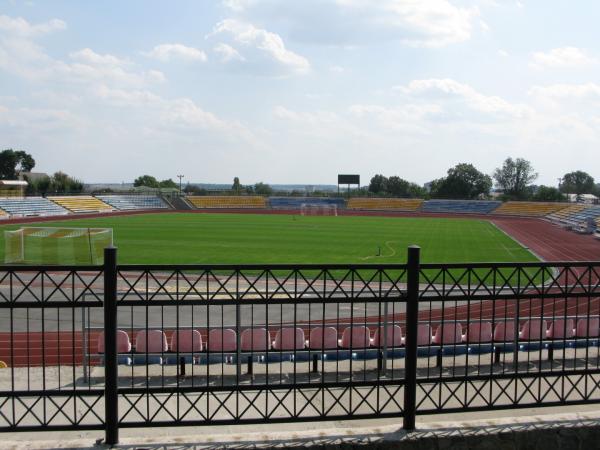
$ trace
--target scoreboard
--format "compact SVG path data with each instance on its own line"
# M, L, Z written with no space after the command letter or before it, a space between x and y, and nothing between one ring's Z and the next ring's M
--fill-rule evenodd
M338 174L338 185L342 184L355 185L360 185L360 175L359 175Z

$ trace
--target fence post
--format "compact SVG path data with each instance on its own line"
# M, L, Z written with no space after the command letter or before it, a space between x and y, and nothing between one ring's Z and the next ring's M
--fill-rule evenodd
M117 348L117 307L116 303L117 299L117 249L113 247L104 248L104 325L105 351L104 355L105 375L105 443L108 445L114 445L118 443L118 394L117 390L118 382Z
M413 245L408 247L407 278L406 330L405 352L406 350L405 363L404 408L403 427L405 431L411 431L415 429L416 413L416 383L417 353L418 316L420 256L420 246Z

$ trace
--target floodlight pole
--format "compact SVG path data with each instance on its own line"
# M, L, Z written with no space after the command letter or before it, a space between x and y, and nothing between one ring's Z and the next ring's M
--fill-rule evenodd
M179 189L181 195L182 189L182 178L185 176L181 174L177 175L177 176L179 179Z

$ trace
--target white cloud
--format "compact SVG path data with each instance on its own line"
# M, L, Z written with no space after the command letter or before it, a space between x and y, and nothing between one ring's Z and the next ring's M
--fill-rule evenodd
M33 25L24 19L22 18L14 18L4 15L0 15L0 31L5 32L22 37L31 37L66 29L66 24L64 21L57 19L53 19L47 22Z
M48 55L36 40L41 35L51 31L64 29L64 22L57 20L40 24L31 24L23 19L11 19L1 15L4 25L0 34L0 69L32 81L53 81L57 83L112 83L118 85L138 86L166 81L163 73L155 70L139 70L129 61L110 54L100 54L87 47L69 54L70 61L56 59Z
M86 64L100 65L121 66L125 66L131 64L127 61L119 58L113 55L108 54L102 55L95 52L89 48L85 48L78 51L72 52L69 54L70 58Z
M216 24L212 32L207 37L219 35L225 35L230 37L235 42L249 49L253 49L257 50L259 54L281 67L294 73L306 73L310 68L310 64L306 58L286 48L282 38L277 34L264 29L258 28L251 24L234 19L226 19Z
M243 62L245 59L235 48L227 44L223 43L218 43L213 49L214 52L220 55L221 62L239 61Z
M4 129L5 132L18 130L30 133L39 133L52 132L58 130L66 131L70 130L72 132L79 128L83 123L82 119L77 117L68 110L53 108L25 107L18 107L12 108L0 105L0 129Z
M177 44L163 44L155 46L150 52L143 53L147 56L158 60L162 62L168 62L172 60L194 61L205 62L207 59L206 53L199 49L176 43Z
M428 98L432 101L444 102L451 101L458 101L471 110L480 113L499 115L504 115L518 118L527 115L530 111L526 105L511 103L497 96L487 96L477 91L469 85L458 82L452 79L424 79L422 80L414 80L405 86L398 86L394 88L397 91L412 96L418 96L422 98Z
M587 54L586 51L575 47L559 47L546 52L536 52L532 54L530 66L538 69L547 68L580 68L598 63L598 60Z
M563 99L600 99L600 85L595 83L587 83L583 84L557 84L545 86L535 86L530 89L529 94L540 99L548 98Z
M375 22L397 28L408 35L400 39L406 43L413 46L440 47L467 40L471 37L473 19L478 15L478 11L473 9L458 8L445 0L432 0L424 2L419 0L404 1L400 0L389 0L376 3L377 17L373 18ZM365 0L338 0L338 3L350 8L361 14L369 14L369 9L373 6L372 2Z
M352 44L360 44L377 40L398 40L410 46L419 47L442 47L470 39L477 24L483 31L488 29L477 8L459 7L447 0L310 0L292 3L275 0L225 0L224 5L239 15L249 18L269 18L290 24L293 36L298 39L343 45Z

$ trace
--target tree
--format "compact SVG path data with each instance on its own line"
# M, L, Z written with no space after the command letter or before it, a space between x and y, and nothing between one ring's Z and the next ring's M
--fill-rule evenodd
M233 191L237 194L241 193L240 192L241 187L239 178L238 177L234 177L232 188Z
M509 157L504 162L502 167L496 169L493 176L496 182L497 186L503 190L504 194L507 198L522 199L527 198L528 190L528 186L539 176L535 172L530 162L522 158L513 159Z
M426 189L419 185L415 183L410 183L408 189L408 197L415 198L424 198L428 195Z
M588 194L593 192L595 187L595 182L593 177L587 173L582 171L576 171L565 174L560 185L560 191L564 193L568 193L580 195L583 194Z
M394 196L399 197L407 197L409 189L410 183L407 181L397 176L390 176L387 180L386 192Z
M537 201L552 202L556 202L565 201L566 197L560 191L560 190L554 187L545 186L541 185L542 186L538 186L536 192L532 195L532 200Z
M479 171L471 164L465 163L461 163L452 168L447 171L447 177L438 179L432 182L431 191L432 197L458 199L475 199L483 195L487 197L492 186L492 181L491 177Z
M178 186L176 182L175 183L172 179L168 179L166 180L161 181L158 183L158 187L163 188L173 188L178 189Z
M59 193L80 193L83 189L83 184L81 181L74 178L60 171L53 174L51 178L49 189L50 192Z
M0 179L9 180L13 180L17 178L19 173L24 172L30 172L35 166L35 161L31 155L23 151L15 151L11 149L7 149L0 152Z
M157 188L159 187L159 183L155 177L148 175L144 175L139 177L134 180L134 187L139 187L143 186L153 188Z
M52 179L48 176L44 176L36 179L31 179L25 175L25 179L28 183L26 189L26 193L29 195L39 194L44 195L49 192L51 192Z
M260 182L259 182L254 185L254 192L259 195L264 195L268 196L272 194L273 190L270 185Z
M387 192L387 188L388 180L386 176L380 175L376 175L371 178L368 190L373 193L378 194Z

